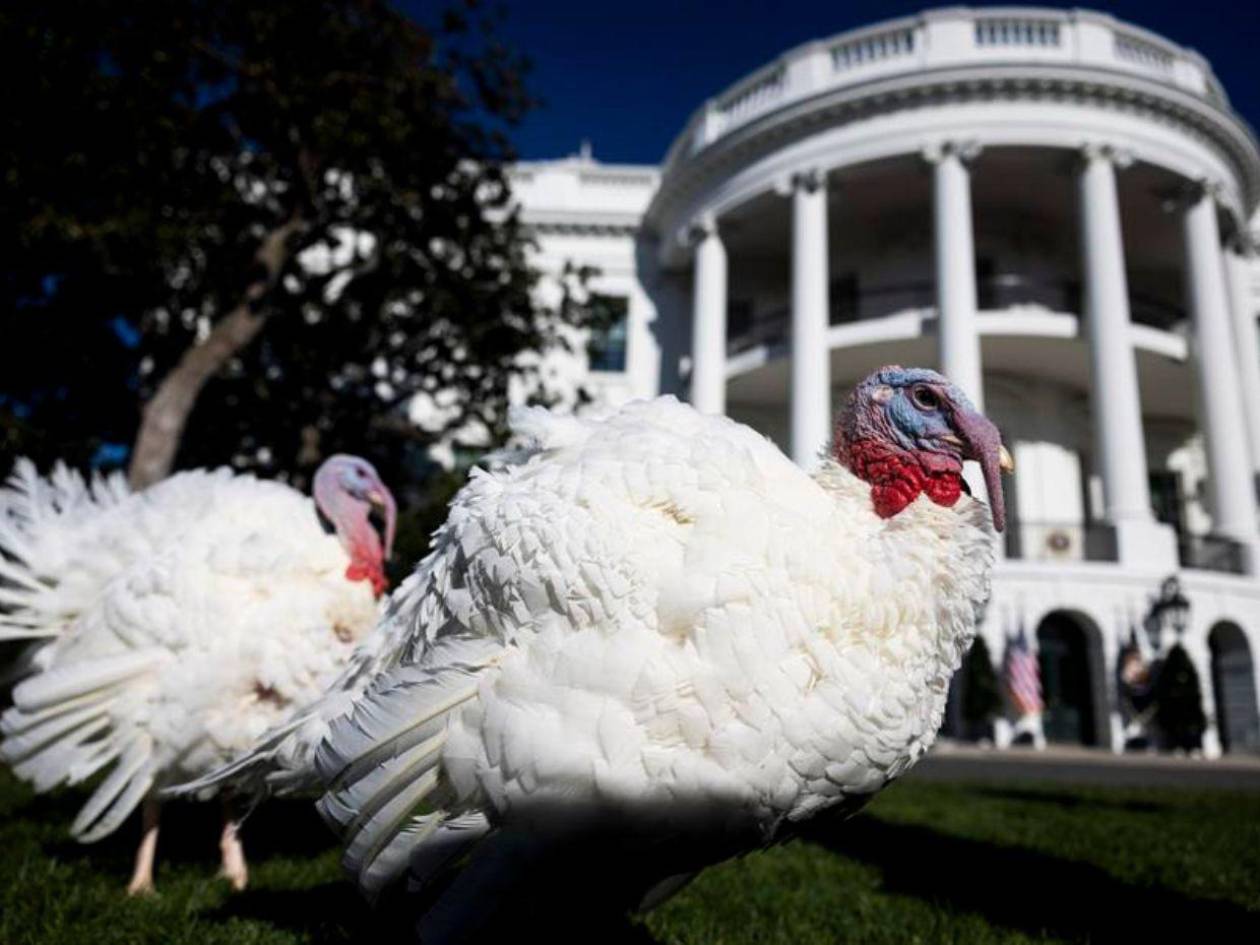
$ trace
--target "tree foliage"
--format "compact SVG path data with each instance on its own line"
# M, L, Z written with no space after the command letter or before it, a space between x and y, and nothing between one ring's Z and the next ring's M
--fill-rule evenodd
M121 461L147 417L140 441L170 433L164 397L179 386L187 427L174 429L178 465L231 464L302 482L321 457L340 450L369 455L391 479L432 440L460 428L500 429L510 386L519 382L547 399L528 353L566 345L567 327L591 317L576 274L558 307L538 303L526 236L512 206L504 164L512 159L507 133L533 103L522 84L525 62L498 42L492 22L471 1L424 26L376 0L168 0L120 4L99 0L8 5L0 14L0 69L10 94L0 125L6 164L0 195L4 220L0 285L0 434L4 451L81 463ZM417 392L443 398L424 429L407 422L406 407Z

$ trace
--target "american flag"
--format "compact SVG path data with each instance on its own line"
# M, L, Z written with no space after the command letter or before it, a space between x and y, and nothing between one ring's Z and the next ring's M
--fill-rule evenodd
M1025 631L1021 628L1018 636L1008 639L1004 661L1004 684L1009 699L1020 716L1039 714L1043 711L1043 705L1038 662L1028 645Z
M1144 658L1137 639L1136 631L1131 631L1130 639L1120 652L1118 660L1120 681L1125 695L1136 704L1150 694L1155 679L1151 664Z

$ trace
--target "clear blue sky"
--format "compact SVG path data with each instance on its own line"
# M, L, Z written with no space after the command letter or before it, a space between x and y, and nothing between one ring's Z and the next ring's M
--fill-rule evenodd
M575 151L583 138L590 139L598 160L658 163L694 108L736 79L798 43L931 7L932 3L769 0L677 0L506 0L505 38L534 61L530 86L545 102L519 129L515 141L522 158L556 158ZM1233 104L1254 128L1260 124L1260 1L1150 0L1091 6L1198 50L1212 63ZM438 0L402 0L400 5L423 18L438 5Z

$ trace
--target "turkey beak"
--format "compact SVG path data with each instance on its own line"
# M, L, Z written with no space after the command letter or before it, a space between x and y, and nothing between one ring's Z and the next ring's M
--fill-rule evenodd
M1003 472L1012 472L1014 468L1013 460L1008 450L1003 446L998 429L989 419L978 413L970 410L960 409L953 414L954 428L964 442L963 458L977 461L980 465L988 494L993 523L996 531L1003 532L1005 525L1005 506L1001 478Z
M380 510L384 519L385 530L384 551L384 559L390 559L395 535L396 517L396 503L390 491L382 484L378 484L366 494L367 500L376 508Z

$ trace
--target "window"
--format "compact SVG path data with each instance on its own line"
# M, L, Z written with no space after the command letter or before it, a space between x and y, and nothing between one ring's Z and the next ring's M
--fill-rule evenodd
M857 273L845 273L832 279L829 289L829 323L833 325L847 323L858 320L860 313L860 297Z
M727 318L728 339L741 339L752 331L754 326L753 307L751 300L739 299L733 299L728 301Z
M991 310L1003 307L998 299L997 265L992 258L982 257L976 257L974 268L977 292L977 310Z
M1157 521L1172 526L1180 536L1184 529L1183 508L1180 476L1178 472L1170 470L1152 470L1148 474L1151 501Z
M626 369L627 330L628 326L628 299L624 297L599 295L591 299L597 311L595 326L591 330L587 350L590 369L594 371L620 372Z

